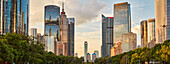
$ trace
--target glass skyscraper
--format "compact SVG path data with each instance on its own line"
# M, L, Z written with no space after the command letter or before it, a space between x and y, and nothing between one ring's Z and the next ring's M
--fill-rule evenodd
M114 4L114 43L115 43L121 40L122 33L123 34L131 32L131 15L130 4L127 3L129 2L126 2L122 3Z
M170 0L155 0L155 20L156 24L155 22L156 26L156 43L163 43L165 40L170 39Z
M68 25L68 55L70 56L74 56L74 25L75 19L73 18L68 18L68 22L69 20Z
M49 36L53 36L59 40L60 40L60 29L59 25L60 15L60 7L53 5L48 5L46 6L45 7L45 27L44 34Z
M87 55L88 49L88 45L87 41L85 41L84 46L84 62L87 62Z
M13 33L13 32L25 35L28 35L29 17L29 0L3 0L2 2L3 6L2 11L2 31L4 34L7 33Z

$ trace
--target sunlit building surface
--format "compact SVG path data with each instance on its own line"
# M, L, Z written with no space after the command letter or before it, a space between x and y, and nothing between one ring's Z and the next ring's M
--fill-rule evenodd
M65 49L63 42L57 41L57 55L65 55L64 52L64 47Z
M93 63L96 59L96 54L94 52L92 55L92 61Z
M121 54L121 41L120 41L116 43L115 43L111 50L111 56L113 56Z
M113 45L113 22L114 18L112 17L105 17L103 14L102 17L102 44L104 47L102 47L103 51L102 53L102 57L108 56L109 58L111 55L111 49ZM107 47L105 47L105 46L106 46ZM105 55L105 53L106 53L106 54Z
M68 55L70 56L74 56L74 28L75 24L74 26L75 19L73 18L68 18L68 22L69 20L68 25Z
M169 0L155 0L155 20L156 24L155 22L156 26L156 43L163 43L165 40L170 39L170 4Z
M85 41L84 46L84 62L87 62L87 55L88 49L88 45L87 41Z
M155 19L154 18L152 19L148 19L147 21L148 25L147 23L148 26L147 28L148 30L148 48L151 48L155 45L156 41L156 37L155 24Z
M59 41L60 39L60 30L59 26L60 14L60 7L53 5L49 5L45 6L45 20L44 18L45 22L44 20L45 26L44 34L49 36L53 36L57 38Z
M45 36L45 49L46 51L55 53L54 47L54 43L55 39L54 36Z
M129 2L126 2L122 3L114 4L114 43L115 43L121 40L122 34L128 33L131 32L131 15L130 4L127 3Z
M147 24L147 20L143 20L141 23L141 47L148 47L148 31Z
M2 24L2 30L3 34L8 33L14 33L12 32L18 33L24 35L28 35L29 21L29 0L3 0L2 3L3 7L2 5L2 21L3 19Z
M93 52L96 54L96 58L99 58L99 52L97 50Z
M32 39L33 37L34 43L37 41L37 29L35 28L31 28L30 30L29 37L30 35Z
M90 53L85 54L87 55L87 62L91 62L91 57Z
M136 40L137 36L135 33L129 32L131 33L123 34L122 37L121 50L122 53L126 52L130 52L128 51L132 50L136 49L137 45L137 38Z
M60 17L60 37L62 42L63 42L65 46L65 50L64 53L65 51L65 56L68 56L68 21L67 16L64 11L64 3L63 3L62 7L63 5L62 10Z

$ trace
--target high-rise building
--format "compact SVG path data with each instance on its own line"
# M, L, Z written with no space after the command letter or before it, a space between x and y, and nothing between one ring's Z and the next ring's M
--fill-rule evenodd
M155 22L156 26L156 43L163 43L165 40L170 39L170 4L169 0L155 0L155 20L156 24Z
M94 62L96 58L96 54L94 52L92 55L92 62Z
M91 57L90 53L85 54L87 55L87 62L91 62Z
M148 47L148 33L147 24L147 20L143 20L141 23L141 47Z
M31 28L30 31L29 36L32 36L30 37L34 40L34 44L37 40L37 29L35 28Z
M122 34L128 33L131 32L131 15L130 4L127 3L129 2L126 2L122 3L114 4L114 43L115 43L121 40Z
M70 56L74 56L74 25L75 19L73 18L68 18L68 22L69 20L68 25L68 55Z
M69 22L67 18L67 16L64 11L64 3L62 3L62 7L63 5L62 10L60 17L60 37L62 42L63 42L65 46L65 50L64 53L65 51L65 56L69 55L68 54L68 22Z
M96 58L99 58L99 52L97 50L93 52L96 54Z
M2 3L3 7L2 5L3 9L2 7L2 30L3 34L8 33L15 33L13 32L18 33L24 35L28 35L29 21L29 0L3 0Z
M47 35L50 36L55 36L53 37L57 38L58 41L60 41L60 28L59 24L60 16L60 7L53 5L49 5L45 6L45 20L44 18L45 22L44 20L45 26L44 34L47 36Z
M127 52L131 50L132 50L136 49L137 45L137 35L135 33L129 32L131 33L123 34L122 37L121 50L122 53Z
M147 23L148 27L147 25L148 33L148 47L151 48L155 45L156 41L156 37L155 24L155 19L154 18L152 19L148 19L147 21L148 25Z
M84 46L84 62L87 62L87 55L88 49L88 45L87 41L85 41Z
M45 36L45 51L51 52L55 53L55 46L54 48L55 37L53 36Z
M121 41L120 41L116 43L115 43L111 50L111 56L113 56L121 54Z
M102 47L103 45L102 50L103 50L102 53L102 57L108 56L109 58L111 55L111 49L113 45L113 22L114 18L112 17L105 17L103 14L102 17Z
M57 55L65 55L64 52L64 47L65 49L63 42L57 41Z

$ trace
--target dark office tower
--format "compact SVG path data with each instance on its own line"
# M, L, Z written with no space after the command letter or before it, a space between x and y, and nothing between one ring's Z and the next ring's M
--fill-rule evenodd
M65 47L64 52L65 56L69 55L68 54L68 21L67 16L64 11L64 3L62 3L62 7L63 5L62 10L60 17L60 36L61 40L64 44Z
M15 33L13 32L18 33L24 35L28 35L29 17L29 0L3 0L2 2L3 6L2 11L3 9L2 14L2 30L4 34L7 33Z
M75 19L73 18L68 18L68 22L69 20L68 25L68 55L70 56L74 56L74 25Z
M143 20L141 23L141 47L148 47L148 35L147 24L147 20Z
M114 18L112 17L105 17L103 14L102 16L102 47L103 45L102 50L103 50L102 53L102 57L106 57L104 56L110 57L111 55L111 49L113 45L113 22Z
M53 37L57 38L57 40L60 40L59 36L60 32L59 24L60 16L60 7L53 5L48 5L46 6L45 7L45 20L44 18L45 22L44 20L45 24L45 27L44 34L50 36L55 36Z
M130 4L127 3L129 2L126 2L122 3L114 4L114 43L121 41L122 34L128 33L131 32L131 17Z

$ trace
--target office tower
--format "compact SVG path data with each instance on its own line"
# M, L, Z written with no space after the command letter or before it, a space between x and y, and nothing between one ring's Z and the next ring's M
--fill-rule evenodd
M152 19L148 19L147 21L148 25L147 23L148 27L147 25L148 33L148 48L151 48L155 45L156 41L156 37L155 24L155 19L154 18Z
M92 62L94 62L96 58L96 54L94 52L92 55Z
M121 54L121 41L120 41L116 43L115 43L111 50L111 56L113 56Z
M45 51L51 52L55 53L55 49L54 45L55 37L53 36L45 36Z
M84 46L84 62L87 62L87 55L88 49L88 45L87 41L85 41Z
M131 32L131 15L130 4L127 3L129 2L126 2L122 3L114 4L114 43L115 43L121 40L122 34L128 33Z
M34 44L37 40L37 29L35 28L31 28L30 31L29 36L32 36L30 37L34 40Z
M99 58L99 52L97 50L93 52L96 54L96 58Z
M147 20L143 20L141 23L141 47L148 47L148 33L147 24Z
M74 56L74 25L75 19L73 18L68 18L68 22L69 20L68 25L68 55L70 56Z
M65 49L63 42L57 41L57 55L65 55L64 52L64 47Z
M136 49L137 45L137 35L135 33L129 32L131 33L123 34L122 37L121 50L122 53L127 52L131 50L132 50Z
M45 26L44 25L45 28L44 33L47 37L47 35L50 36L55 36L53 37L57 38L58 41L60 41L60 27L59 29L60 25L59 27L60 13L60 7L53 5L48 5L46 6L45 7L45 19L44 17L45 22L44 20Z
M170 22L170 16L169 18L170 14L170 4L169 0L155 0L155 20L156 24L155 22L156 26L156 43L162 43L166 40L170 39L170 24L169 26Z
M1 9L3 10L2 13L2 30L3 34L8 33L15 33L13 32L18 33L24 35L28 35L29 29L28 30L29 26L29 0L3 0L2 3L3 7L2 5L3 8Z
M37 40L39 43L42 39L41 33L37 33Z
M108 56L109 58L111 55L111 49L113 45L113 19L114 21L113 17L105 17L103 14L102 17L102 47L103 45L102 50L103 50L102 53L102 57Z
M60 17L60 36L61 40L64 44L65 46L65 50L64 53L65 51L65 56L69 55L68 54L68 21L67 16L64 11L64 3L62 3L62 11Z
M91 62L91 58L90 53L85 54L87 55L87 62Z

